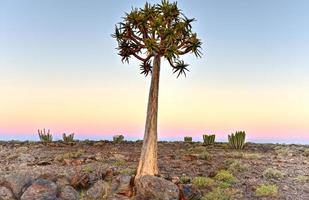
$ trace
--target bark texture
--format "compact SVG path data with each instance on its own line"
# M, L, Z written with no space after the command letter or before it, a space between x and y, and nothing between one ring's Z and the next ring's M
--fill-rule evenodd
M154 59L153 69L152 73L151 84L149 94L147 113L145 129L143 143L140 160L138 165L137 172L135 179L136 180L142 176L149 175L154 175L158 174L157 157L157 126L158 104L159 81L160 71L160 57L156 56Z

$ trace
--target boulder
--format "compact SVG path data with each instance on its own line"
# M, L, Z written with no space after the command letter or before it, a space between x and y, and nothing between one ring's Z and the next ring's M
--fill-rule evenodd
M0 200L15 200L16 198L14 196L13 192L9 189L3 186L0 186Z
M198 192L195 187L192 187L192 184L179 184L180 194L180 199L183 200L190 200L195 198L200 199L201 197L199 193Z
M88 189L87 193L87 197L91 199L102 199L102 198L107 196L110 186L109 185L106 181L100 180L98 181L92 186Z
M64 186L62 189L61 187L60 195L59 195L62 200L79 200L79 194L72 186L68 185Z
M170 181L165 180L165 179L154 176L150 176L146 175L148 176L143 176L137 180L135 184L136 198L138 200L152 199L161 200L178 200L179 198L179 190L177 186L173 183Z
M121 195L125 196L130 197L133 195L133 179L130 175L122 174L113 178L111 185L112 191L112 193Z
M31 186L29 186L25 192L22 195L20 199L21 200L53 200L57 199L57 186L55 183L48 180L42 179L37 179L37 180L33 182Z
M3 185L4 185L11 189L15 197L19 198L26 187L27 187L31 184L32 180L33 179L25 175L19 174L9 174L11 175L7 175L4 179L4 181Z

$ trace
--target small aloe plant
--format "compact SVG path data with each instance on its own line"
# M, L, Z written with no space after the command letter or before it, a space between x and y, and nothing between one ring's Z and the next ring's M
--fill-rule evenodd
M204 144L209 145L214 144L215 140L215 135L213 134L214 135L209 135L205 134L204 136L203 134L203 138Z
M74 140L74 133L67 135L65 134L67 133L63 133L62 137L64 142L73 142Z
M243 149L245 144L245 139L246 135L245 131L236 131L235 135L233 132L230 136L229 134L228 137L229 144L232 148L237 149Z
M187 137L189 136L185 137L184 138L184 142L192 142L192 137Z
M117 135L113 136L113 141L116 142L122 142L124 140L124 136L122 135Z
M40 141L45 142L52 142L52 134L50 134L50 130L48 129L47 133L44 127L44 129L42 130L38 129L38 133L40 140Z

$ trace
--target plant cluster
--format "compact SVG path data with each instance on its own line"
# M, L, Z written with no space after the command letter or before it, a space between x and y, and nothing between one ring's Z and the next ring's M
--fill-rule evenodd
M236 131L235 135L233 132L231 135L228 135L228 141L230 146L235 149L243 149L245 144L245 139L246 135L245 131Z
M284 174L280 171L276 169L272 168L266 168L268 169L264 170L263 174L262 174L264 178L271 179L278 179L283 178Z
M48 129L47 133L44 127L44 129L42 130L38 129L38 134L41 142L52 142L52 134L50 134L50 130Z
M67 133L63 133L62 137L64 142L73 142L74 140L74 133L67 135L65 134Z
M256 196L261 197L277 197L278 195L278 186L276 185L263 185L265 184L261 185L257 187L255 192L256 194Z
M185 138L184 136L184 142L192 142L192 137L190 137L186 136Z
M225 167L226 167L228 171L233 172L231 173L235 174L239 172L244 172L248 170L249 166L238 160L233 159L229 159L225 161Z
M209 145L214 144L215 140L215 135L214 134L210 135L205 134L204 136L203 134L203 141L205 145Z
M117 135L113 136L113 141L116 142L123 142L124 140L124 136L122 135Z

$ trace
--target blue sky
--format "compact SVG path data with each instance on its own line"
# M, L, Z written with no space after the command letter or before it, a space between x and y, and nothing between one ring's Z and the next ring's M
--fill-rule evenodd
M18 119L15 124L22 124L23 119L28 116L34 120L29 122L32 126L41 125L49 125L54 115L39 114L35 117L31 114L27 115L31 109L21 108L21 112L12 110L18 106L33 106L38 101L43 106L49 107L59 103L59 111L71 113L64 107L71 98L83 98L83 91L95 89L92 98L101 99L100 89L110 98L108 102L116 102L121 107L130 111L128 115L123 115L119 124L124 132L143 131L144 116L140 112L144 114L149 80L139 74L138 63L122 64L115 49L117 44L111 36L114 30L114 26L130 8L144 6L145 1L131 1L115 0L111 1L51 0L0 0L0 92L2 89L2 116L0 124L11 124L0 128L0 133L4 139L8 133L20 134L29 132L30 128L13 128L13 120ZM249 99L248 107L264 107L265 114L253 113L258 128L247 124L242 124L256 134L255 140L259 139L257 132L269 130L270 134L280 134L273 131L283 124L289 124L287 134L296 128L300 128L299 141L303 138L309 127L305 122L309 117L308 105L309 69L308 53L309 49L309 2L304 0L289 1L285 0L237 0L233 1L223 0L197 0L193 1L181 0L177 3L186 15L198 19L192 26L203 42L203 58L197 59L192 56L186 56L185 60L191 64L190 72L187 78L177 78L163 61L160 103L163 108L162 120L172 118L167 113L168 108L174 101L181 106L188 105L181 97L191 96L190 104L203 104L197 99L204 99L203 93L212 94L215 102L217 97L227 100L220 103L229 105L229 98L239 95ZM204 122L197 118L196 123L184 128L184 134L196 129L202 131L211 120ZM216 131L230 130L234 123L230 115L222 117L227 125L221 124L212 128ZM284 112L292 118L279 119L271 125L263 125L266 115L281 116ZM163 125L162 132L167 134L179 126L177 121L170 121L171 127ZM272 98L264 105L257 106L259 95L253 99L250 98L259 93L261 98ZM115 99L126 99L128 90L136 91L135 97L124 102ZM48 92L54 100L50 101L45 99L35 100L28 96L48 96ZM214 115L213 110L205 105L205 111L198 116L205 114ZM136 104L141 105L137 114L129 109ZM130 115L136 115L136 122L125 122ZM79 108L90 101L75 99L71 101L79 101ZM57 131L64 124L59 122L53 125ZM39 113L43 111L34 106L33 111ZM274 108L278 100L283 106ZM240 120L246 118L244 114L236 117ZM130 130L130 123L139 128ZM72 126L78 127L79 117ZM105 114L106 119L112 118L111 114ZM115 129L109 127L109 135ZM84 134L88 129L81 129ZM187 116L191 119L197 116ZM89 119L96 116L89 115ZM154 3L160 1L148 1Z

